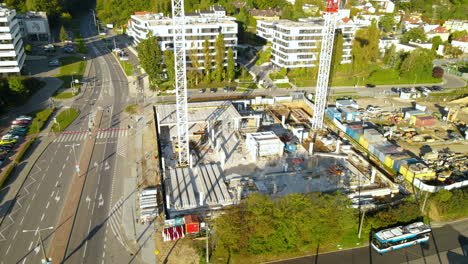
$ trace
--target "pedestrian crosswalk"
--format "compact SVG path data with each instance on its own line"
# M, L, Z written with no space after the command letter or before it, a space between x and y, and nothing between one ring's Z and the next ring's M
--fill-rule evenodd
M119 140L117 144L117 151L116 151L118 155L125 158L127 156L126 152L127 154L127 140Z
M83 141L90 133L90 132L86 130L84 131L66 132L59 135L55 140L55 142L70 142ZM124 137L128 135L128 129L111 129L107 130L99 130L97 133L97 139L117 138Z
M118 241L123 245L124 245L122 236L121 231L122 216L123 210L123 202L124 202L122 197L120 197L120 198L114 205L111 209L110 211L110 215L108 216L108 220L107 222L112 232Z

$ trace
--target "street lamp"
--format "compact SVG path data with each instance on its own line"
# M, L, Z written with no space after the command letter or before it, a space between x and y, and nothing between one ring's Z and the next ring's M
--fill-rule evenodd
M72 147L73 152L74 156L75 164L76 172L78 173L80 172L80 168L78 163L77 160L75 149L75 146L79 146L81 144L76 144L74 143L70 145L65 145L65 147Z
M72 78L72 80L70 85L74 94L76 94L76 85L80 84L79 83L79 79L73 79L73 75Z
M53 228L53 226L49 226L51 227L40 229L39 230L39 226L36 230L22 230L23 233L32 232L34 232L35 236L37 234L39 235L39 239L41 250L42 250L43 258L41 262L44 263L49 263L50 261L48 257L46 256L46 252L43 244L43 240L41 235L41 231L48 230L54 229Z

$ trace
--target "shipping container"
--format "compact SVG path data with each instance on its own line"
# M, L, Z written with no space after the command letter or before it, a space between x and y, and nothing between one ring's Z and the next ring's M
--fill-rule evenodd
M199 231L199 221L197 216L195 215L188 215L184 217L185 223L185 229L187 234L192 233L198 233Z
M417 116L414 125L420 127L428 127L436 125L437 119L431 116Z
M365 148L366 149L368 149L369 144L365 137L363 136L362 135L359 141L359 144Z
M403 152L404 153L398 153L390 154L386 156L385 165L389 167L389 168L393 168L395 162L399 160L404 160L409 158L411 157L407 154ZM398 171L397 169L396 171Z
M297 145L292 143L288 143L290 142L286 143L286 150L290 152L296 152L297 150Z
M406 154L401 154L406 156L406 158L402 158L394 159L394 161L392 167L394 170L398 172L400 170L400 166L404 164L408 164L417 162L419 160L412 158L410 158L410 156Z
M404 119L409 119L412 117L410 116L421 115L427 114L423 111L419 110L413 110L405 112Z

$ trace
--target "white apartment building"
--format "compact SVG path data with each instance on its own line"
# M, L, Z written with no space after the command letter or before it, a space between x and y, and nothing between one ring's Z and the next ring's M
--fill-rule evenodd
M310 18L297 22L286 20L276 20L272 21L260 20L257 21L257 34L268 41L272 42L272 52L271 61L276 65L280 67L292 68L309 67L314 67L318 65L319 61L319 44L322 39L322 33L324 21L322 18ZM350 63L352 57L351 53L352 43L357 26L353 23L345 22L340 19L336 28L342 32L344 41L343 46L343 54L341 63Z
M4 5L0 5L0 74L3 78L9 75L20 75L20 72L24 64L25 58L26 57L23 46L23 42L21 38L20 26L16 17L16 11L13 9L7 9Z
M214 61L215 50L214 43L219 34L224 35L224 40L226 53L225 60L225 64L227 64L227 49L232 48L234 52L234 58L237 58L236 48L238 41L237 39L238 27L234 17L226 16L219 6L215 6L208 10L200 11L196 13L186 13L186 27L185 32L187 55L187 62L189 67L192 67L190 56L196 49L196 55L202 70L205 55L203 52L203 44L208 38L213 61ZM132 15L128 25L127 34L134 38L134 44L137 45L141 40L146 39L149 33L157 37L159 45L163 51L167 49L173 49L173 27L171 17L165 17L161 14L153 13L136 13L136 15Z

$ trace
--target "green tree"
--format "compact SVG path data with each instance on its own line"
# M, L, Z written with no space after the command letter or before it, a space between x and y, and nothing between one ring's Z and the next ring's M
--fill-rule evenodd
M56 18L60 16L62 9L62 2L61 4L59 0L27 0L25 1L27 10L32 11L45 11L49 17L50 16L51 16Z
M378 28L375 20L373 20L370 26L366 28L362 29L356 31L352 46L353 69L357 72L367 68L369 64L375 62L379 55L379 50L378 45L380 37L380 32Z
M227 78L229 82L232 82L234 80L235 76L235 66L234 53L231 47L228 49L227 58Z
M462 37L466 35L468 35L468 32L465 30L461 31L456 31L450 34L449 37L449 38L448 42L451 43L452 41L452 40Z
M439 47L443 42L440 36L437 36L433 37L431 41L432 43L432 49L433 51L437 51Z
M15 76L8 78L8 86L10 90L11 91L15 94L19 94L19 95L23 96L28 94L28 90L19 78Z
M396 47L393 43L391 46L391 47L386 50L383 59L384 64L393 68L395 67L396 60L398 59L398 55L396 51Z
M62 25L66 27L70 27L71 26L72 18L71 14L67 12L63 12L65 13L61 13L60 17L60 21Z
M338 68L341 64L343 53L343 44L344 42L343 35L341 32L337 32L335 38L333 50L332 65L332 73L335 73L338 69Z
M452 58L456 58L463 54L463 52L460 48L456 47L455 47L450 43L445 43L443 51L444 55L448 56Z
M219 34L215 41L215 61L216 65L215 72L215 78L217 82L221 82L225 74L224 71L224 65L225 49L224 36L221 34Z
M389 32L392 31L392 30L395 25L394 15L392 14L387 14L383 16L380 19L378 24L381 29L385 32Z
M157 38L154 36L149 36L148 38L143 40L139 43L137 47L138 51L138 56L141 65L145 71L148 75L150 83L150 88L155 90L159 88L159 84L161 84L163 80L162 78L163 70L163 54L159 45Z
M198 85L199 81L200 74L199 70L201 66L199 62L199 59L197 55L198 53L198 47L195 47L193 44L191 48L191 49L188 50L189 57L191 65L189 72L190 77L194 77L193 78L195 82L195 85Z
M400 75L407 77L428 77L432 75L432 62L435 57L434 51L427 49L421 48L417 48L410 53L410 55L405 58L400 68Z
M64 26L62 25L60 29L60 40L63 42L67 40L68 40L68 33L66 31Z
M203 44L204 64L204 78L205 82L209 83L212 81L211 77L211 73L212 59L210 48L210 44L207 38L204 42Z
M427 37L422 27L416 27L418 28L413 28L404 33L401 39L404 42L414 41L418 41L419 40L423 42L427 40Z
M174 82L175 80L175 67L174 54L172 50L166 49L164 52L164 57L165 65L168 77L171 82Z

